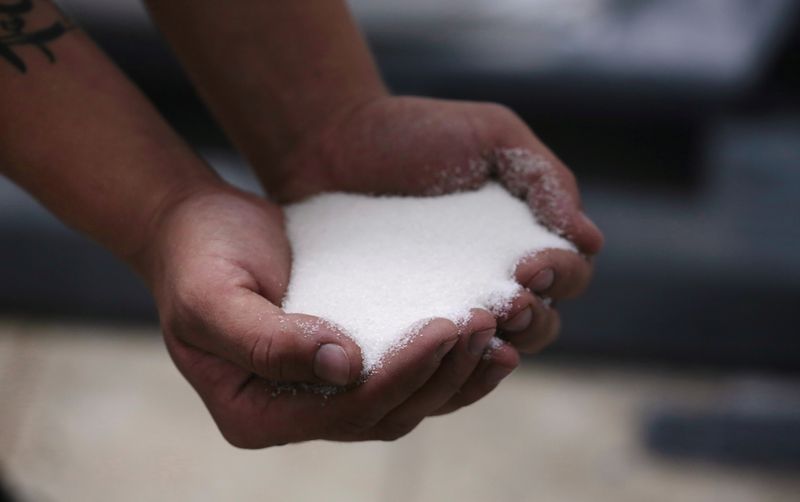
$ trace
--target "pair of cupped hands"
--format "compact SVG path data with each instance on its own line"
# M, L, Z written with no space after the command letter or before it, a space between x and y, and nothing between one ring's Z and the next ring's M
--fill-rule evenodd
M493 178L529 204L537 219L571 239L581 253L553 249L522 260L514 275L523 288L508 311L498 316L477 308L462 326L441 318L431 321L410 345L387 358L380 369L363 382L359 346L335 328L308 315L284 313L280 307L290 277L291 255L280 205L219 182L185 190L163 204L147 247L137 257L156 299L167 347L177 367L200 395L227 441L239 447L256 448L314 439L346 441L397 439L410 431L426 417L450 412L481 399L518 366L520 352L536 352L553 340L559 329L559 315L545 298L562 299L582 292L592 274L589 258L603 245L600 231L583 215L574 176L511 111L499 105L384 96L362 103L311 126L270 171L267 191L277 203L290 203L325 190L383 194L430 195L477 188ZM276 392L274 381L348 386L345 391L330 395L307 392ZM495 334L508 342L489 351L488 344Z

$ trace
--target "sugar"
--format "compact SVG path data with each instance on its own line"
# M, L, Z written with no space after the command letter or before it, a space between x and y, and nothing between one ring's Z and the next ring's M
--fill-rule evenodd
M386 355L410 342L430 319L438 317L449 319L457 323L466 321L472 308L483 308L498 314L503 312L521 289L512 277L516 265L525 256L550 248L574 250L574 245L538 223L527 206L494 182L478 190L433 197L370 196L340 193L323 194L286 208L287 230L293 253L292 271L283 307L286 312L315 315L337 326L361 347L365 373L377 370Z

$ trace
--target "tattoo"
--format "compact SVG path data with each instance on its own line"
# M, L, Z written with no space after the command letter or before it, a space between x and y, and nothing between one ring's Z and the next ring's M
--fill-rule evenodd
M3 3L5 0L0 0L0 56L22 73L27 72L27 66L20 56L14 52L13 47L28 45L37 47L51 63L55 62L55 56L47 44L57 39L73 27L62 15L61 19L44 28L33 31L26 30L26 22L24 16L33 10L33 0L18 0L12 3Z

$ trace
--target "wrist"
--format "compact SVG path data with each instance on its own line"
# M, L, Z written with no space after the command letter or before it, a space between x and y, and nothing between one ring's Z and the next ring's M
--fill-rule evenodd
M271 193L281 160L321 122L326 122L358 103L388 93L365 42L349 12L345 0L323 0L308 2L248 2L234 9L219 9L215 1L176 0L171 2L148 1L150 12L177 53L202 96L235 145L248 159L264 185Z
M391 96L387 89L381 86L332 97L325 107L324 111L307 120L297 120L303 127L297 127L291 137L281 143L280 148L272 151L257 150L250 160L264 190L278 201L282 202L291 201L292 185L299 181L307 185L307 189L313 191L316 185L325 186L329 184L327 172L336 158L339 147L337 134L355 117L368 107Z
M227 192L234 189L209 170L203 169L203 173L199 172L190 178L186 178L166 184L149 206L142 212L141 229L134 241L129 243L126 249L121 254L124 261L153 289L162 268L161 256L165 242L164 235L168 233L170 216L176 212L185 203L195 198L210 194Z

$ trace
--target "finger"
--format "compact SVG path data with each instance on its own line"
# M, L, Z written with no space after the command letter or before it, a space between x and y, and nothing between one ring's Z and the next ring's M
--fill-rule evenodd
M248 448L259 448L285 443L312 439L359 440L387 414L420 388L438 369L442 360L458 341L458 328L450 321L438 319L430 322L404 347L388 357L380 368L374 371L363 384L343 392L331 393L330 388L309 386L279 386L259 378L253 378L242 384L233 397L213 400L208 405L226 439L236 446Z
M330 323L312 316L297 314L287 314L256 293L244 288L234 288L214 297L217 301L206 302L202 305L191 305L192 310L199 313L195 329L183 329L178 333L187 343L224 358L261 377L271 381L321 383L344 385L353 383L359 378L362 366L360 347Z
M505 339L515 348L520 352L528 354L538 353L557 339L560 329L560 317L557 310L548 307L540 300L538 301L543 304L535 320L528 329L520 332L504 334Z
M241 392L253 382L252 373L220 357L199 349L166 332L164 338L169 354L182 374L196 391L209 411L221 434L232 445L243 448L258 448L275 445L275 439L262 434L254 434L253 428L246 425L253 417L252 410L257 407L242 405L246 401L250 403L263 397L264 392ZM279 433L279 427L274 426L269 430Z
M571 298L577 296L583 292L588 285L592 272L592 266L588 259L572 251L556 249L550 249L527 256L518 263L515 272L515 280L533 293L558 299Z
M393 440L403 436L412 430L426 417L449 401L462 387L476 368L495 333L495 320L492 314L482 309L472 309L467 321L459 325L459 341L444 359L435 374L414 394L407 400L387 414L373 429L374 439Z
M373 428L388 414L407 400L426 384L441 366L443 360L459 341L458 327L449 320L441 319L433 319L409 343L385 359L381 367L372 373L362 385L348 392L335 396L331 399L330 408L335 418L330 424L325 437L343 440L361 440L371 438Z
M603 245L603 236L597 227L583 212L579 191L573 174L530 130L525 123L509 110L502 108L493 108L493 125L485 134L492 145L490 156L501 182L508 190L528 203L536 216L545 226L569 238L584 254L596 254Z
M450 413L458 409L476 402L487 395L518 367L520 360L518 352L510 345L495 337L491 348L487 350L482 360L464 384L459 392L433 413L435 415Z
M525 139L522 147L512 148L497 148L494 153L495 164L501 182L513 193L527 202L533 210L538 219L547 227L569 238L583 253L596 254L602 246L603 238L598 228L583 212L578 189L574 176L551 152L531 135Z
M499 316L498 325L500 332L499 336L508 341L517 349L527 351L528 347L537 346L539 339L545 340L551 338L549 318L553 310L548 307L544 301L526 290L522 290L517 297L513 299L508 310Z
M188 344L178 337L165 333L164 339L167 350L180 372L198 393L208 406L210 401L215 401L227 399L234 395L239 387L249 379L251 373L244 369L220 357L204 351Z

